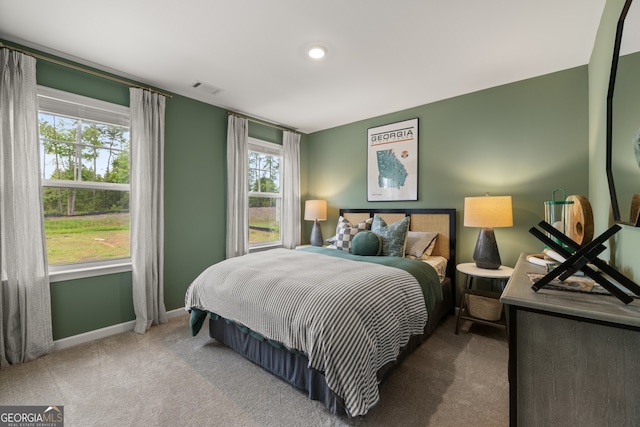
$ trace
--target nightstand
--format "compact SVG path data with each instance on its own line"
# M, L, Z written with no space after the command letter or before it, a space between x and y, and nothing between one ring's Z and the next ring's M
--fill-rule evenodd
M477 296L481 298L489 298L497 300L496 303L499 303L500 293L487 293L473 289L473 282L475 278L479 278L488 279L499 283L502 290L514 271L511 267L501 266L497 270L478 268L475 263L461 263L456 266L457 270L466 276L465 285L462 292L461 301L457 319L455 333L458 334L462 320L463 319L487 325L506 329L506 322L502 315L502 308L500 308L500 316L498 320L488 320L471 315L469 311L467 300L471 295Z

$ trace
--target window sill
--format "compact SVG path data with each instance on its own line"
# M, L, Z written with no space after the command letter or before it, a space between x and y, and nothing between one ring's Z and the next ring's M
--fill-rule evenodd
M283 248L283 247L282 243L277 243L273 244L267 244L258 246L254 246L249 248L249 253L258 252L264 251L276 248Z
M49 282L51 283L84 278L99 276L132 271L131 259L127 259L105 264L94 265L89 264L85 264L62 266L50 267L49 274Z

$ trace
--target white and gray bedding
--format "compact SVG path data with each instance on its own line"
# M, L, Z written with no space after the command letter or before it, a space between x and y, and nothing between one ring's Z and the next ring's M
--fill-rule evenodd
M341 251L319 248L304 250L275 249L230 259L209 267L190 285L185 298L185 309L213 313L243 325L261 335L307 355L310 367L323 373L331 390L343 399L347 410L352 416L363 415L379 400L377 372L386 363L395 361L401 349L413 335L422 334L427 320L427 307L432 307L442 295L437 274L431 266L421 261L390 257L360 257Z

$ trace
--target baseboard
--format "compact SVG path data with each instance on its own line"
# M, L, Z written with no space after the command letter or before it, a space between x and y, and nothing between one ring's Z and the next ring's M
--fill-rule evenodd
M133 331L135 326L135 320L127 322L76 335L60 339L54 341L54 351L56 351L106 337L124 332ZM168 320L169 319L188 314L183 307L166 312Z

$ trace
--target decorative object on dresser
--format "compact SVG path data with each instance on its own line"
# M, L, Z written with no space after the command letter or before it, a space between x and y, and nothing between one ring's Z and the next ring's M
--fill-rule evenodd
M305 203L305 210L304 219L308 221L314 221L310 240L311 246L322 246L323 244L322 232L318 221L325 221L327 218L327 204L326 200L307 200Z
M567 235L568 219L569 213L573 204L574 204L573 200L566 200L566 194L564 190L560 188L558 188L553 191L551 200L544 202L544 207L545 221L561 232ZM561 196L558 200L557 195L561 193ZM560 240L555 239L558 244ZM553 238L550 234L549 238Z
M566 235L580 245L586 245L592 241L594 234L594 224L593 213L590 202L587 197L580 195L571 195L566 198L567 201L572 201L571 208L568 213L567 218Z
M634 194L632 197L631 211L630 215L631 219L631 222L639 226L640 226L640 194Z
M487 192L485 196L473 197L466 197L464 203L464 226L469 227L477 227L481 228L473 255L473 258L478 268L491 269L500 269L501 261L493 228L500 227L513 227L512 200L511 196L491 196Z
M556 278L563 282L579 270L599 284L625 304L629 304L634 299L621 288L626 288L634 294L640 296L640 286L597 257L606 247L602 244L621 229L620 225L615 224L588 244L582 247L576 242L545 221L541 221L538 225L554 238L551 238L533 226L529 232L563 257L564 261L533 284L532 289L536 292ZM619 283L621 287L618 287L588 265L590 262ZM572 251L566 250L565 246Z
M582 195L571 195L565 197L565 193L563 189L557 188L552 193L552 200L544 202L545 208L545 221L573 240L581 246L589 243L593 239L594 229L594 224L592 208L588 198ZM556 199L556 193L562 192L562 198ZM549 233L549 237L553 238Z

